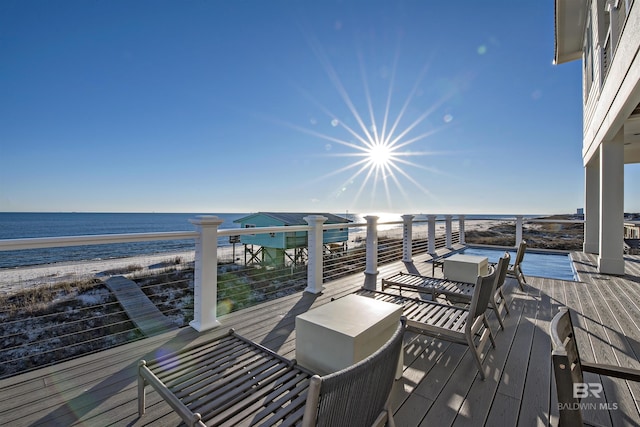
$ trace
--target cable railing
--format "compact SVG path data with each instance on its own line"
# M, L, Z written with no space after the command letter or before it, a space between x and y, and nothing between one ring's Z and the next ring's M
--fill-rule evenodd
M0 240L0 251L48 247L123 243L136 241L191 238L195 243L195 262L169 254L161 269L153 271L133 264L122 269L114 269L110 273L125 276L134 281L151 302L178 327L203 325L208 319L203 320L202 307L209 313L214 309L213 320L222 315L301 291L314 292L342 277L355 274L364 274L366 285L377 273L377 266L403 259L408 248L415 255L466 242L473 233L470 226L475 220L429 217L425 219L406 218L402 221L377 224L375 217L367 217L368 223L285 227L268 227L248 229L218 230L216 225L206 230L202 225L207 219L201 221L196 232L148 233L133 235L77 236L59 238ZM44 278L41 286L21 288L17 283L14 291L0 296L0 334L3 344L0 353L0 378L135 341L145 337L102 281L95 278L77 283L51 284ZM291 248L285 248L245 264L245 244L233 248L221 244L233 236L297 232L306 232L308 237ZM495 221L498 226L508 227L513 247L518 238L529 238L529 227L545 228L562 232L563 227L582 226L581 221L531 221L515 218ZM340 227L349 229L348 240L321 239L325 232ZM215 301L205 294L215 288ZM215 280L205 274L213 267ZM206 245L215 246L212 253Z

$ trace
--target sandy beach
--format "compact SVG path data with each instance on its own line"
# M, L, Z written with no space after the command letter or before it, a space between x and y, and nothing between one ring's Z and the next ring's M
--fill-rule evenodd
M28 288L41 285L54 284L59 282L80 280L103 276L118 270L125 271L132 266L142 267L135 272L138 274L165 267L179 256L183 264L194 261L194 250L185 252L167 253L121 258L103 260L75 261L25 267L0 269L0 293L6 293L12 290Z
M178 257L181 261L181 266L194 261L195 250L181 252L156 254L101 260L77 261L13 268L0 268L0 294L6 294L15 291L43 285L50 285L66 281L82 280L116 274L122 274L135 265L135 271L131 274L142 275L148 272L158 271L170 264ZM502 221L492 220L483 220L481 221L470 221L465 224L465 230L485 230ZM233 246L223 246L219 248L219 259L232 259ZM365 238L365 232L361 233L350 233L350 241ZM242 245L236 245L236 257L241 257L243 252ZM439 233L445 231L444 223L438 223L437 229ZM400 233L392 232L390 234L394 235Z

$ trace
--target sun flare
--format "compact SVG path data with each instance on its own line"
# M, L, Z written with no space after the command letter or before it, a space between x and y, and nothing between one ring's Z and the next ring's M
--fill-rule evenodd
M366 194L371 206L386 209L393 206L398 195L411 204L416 195L408 192L405 185L409 184L427 196L432 196L431 192L408 172L409 168L421 169L437 174L443 174L431 161L416 162L411 160L424 156L431 156L438 153L432 151L412 150L408 147L427 139L451 124L452 119L449 113L440 123L432 117L456 91L446 91L431 103L418 109L411 105L414 98L422 96L421 84L428 68L428 64L420 71L413 86L409 86L403 102L391 102L397 94L396 79L397 56L391 66L385 96L380 89L376 92L378 103L374 100L361 51L356 55L360 64L360 73L364 98L352 98L353 89L345 87L324 49L317 41L310 39L311 46L347 110L347 114L339 115L334 108L328 108L309 92L298 86L298 90L327 116L331 128L320 130L285 122L289 127L327 141L325 151L332 151L336 143L343 148L326 155L356 159L313 180L320 181L333 176L347 174L332 192L334 198L348 195L355 205L362 195ZM320 120L312 116L311 122L314 127L319 126ZM365 101L357 108L355 99ZM386 199L386 206L381 205Z

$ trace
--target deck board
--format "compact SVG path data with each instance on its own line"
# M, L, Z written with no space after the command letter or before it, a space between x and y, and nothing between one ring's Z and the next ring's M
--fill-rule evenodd
M403 377L394 384L392 399L397 426L440 425L544 425L557 423L556 395L550 356L549 322L560 306L567 305L574 311L580 350L584 359L640 368L640 340L640 256L625 256L628 274L618 277L601 275L596 272L597 258L593 255L573 252L572 259L581 283L533 277L527 277L528 285L522 292L513 278L508 280L505 288L511 312L505 319L505 331L500 330L492 312L489 321L496 335L497 349L489 348L484 364L487 380L481 381L467 347L412 333L405 336ZM147 395L147 412L143 418L137 418L136 360L154 357L159 349L165 351L179 348L224 334L231 327L243 335L289 358L295 357L295 316L308 310L355 291L365 282L362 273L326 283L322 295L299 293L220 317L221 327L205 333L198 333L190 328L183 328L0 381L0 425L82 425L179 426L182 420L150 389ZM639 404L640 385L591 375L586 377L587 381L603 381L607 401L620 405L619 411L596 411L590 414L593 419L605 424L617 425L640 424ZM378 286L381 278L404 270L404 264L398 262L379 267ZM424 273L431 273L431 268L418 256L414 256L415 264Z

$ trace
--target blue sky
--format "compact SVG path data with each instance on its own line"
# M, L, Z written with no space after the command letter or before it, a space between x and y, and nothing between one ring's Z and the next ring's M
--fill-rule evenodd
M581 63L553 66L553 2L549 1L321 1L22 1L4 0L0 6L0 211L201 212L304 211L426 213L566 213L583 206L583 172L581 156ZM639 198L627 190L625 209L640 211ZM635 169L627 170L626 181L634 180Z

